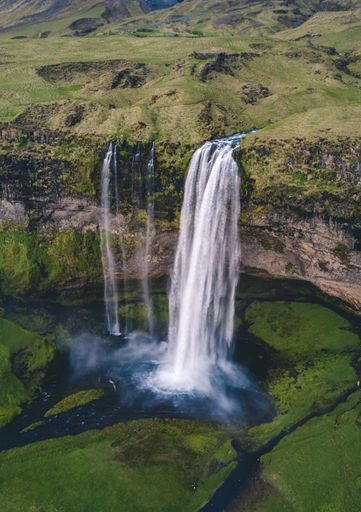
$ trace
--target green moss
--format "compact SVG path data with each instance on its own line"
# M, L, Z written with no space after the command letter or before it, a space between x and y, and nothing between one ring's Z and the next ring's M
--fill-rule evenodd
M76 407L82 406L99 399L104 395L104 391L100 389L90 389L88 390L84 390L70 395L61 400L45 413L44 417L50 417L62 413L66 412Z
M42 335L48 334L58 327L55 324L55 317L51 314L44 310L42 310L41 313L34 313L24 312L18 311L7 314L7 318L11 320L25 329L35 332Z
M33 423L21 430L22 433L30 432L30 431L34 430L38 427L43 424L43 421L40 420Z
M88 231L84 233L73 230L53 233L46 249L46 253L43 263L46 277L42 282L41 287L46 288L52 285L59 285L67 283L75 279L90 281L99 277L101 270L100 252L99 237L97 232Z
M287 274L292 275L296 273L296 270L294 266L291 262L288 262L285 267L285 270Z
M53 357L55 352L55 347L52 341L31 332L3 318L0 318L0 427L12 420L15 416L21 412L21 404L26 401L32 398L39 387L45 371L46 367Z
M121 322L125 324L126 321L138 329L144 329L146 325L147 319L147 311L143 303L133 303L131 304L126 304L119 307L119 315Z
M347 320L331 310L321 305L303 302L286 302L282 301L266 302L255 301L247 308L246 319L250 326L250 332L259 337L276 350L281 352L289 357L314 354L318 354L322 351L330 353L335 352L356 350L360 348L358 336L350 330L350 325Z
M247 169L254 184L251 197L252 203L249 207L252 212L260 206L273 207L285 213L291 211L293 215L302 216L308 215L321 207L330 216L336 218L347 219L352 222L360 216L360 188L357 182L357 168L360 149L359 141L355 138L345 136L336 138L330 134L326 137L320 137L315 139L306 135L286 135L282 138L267 135L267 130L263 130L258 133L244 140L242 151L239 157L243 169ZM338 254L342 259L346 254L342 247ZM349 179L345 180L344 169L348 169Z
M251 428L243 440L246 449L254 448L262 444L286 427L291 425L312 412L320 411L337 400L340 395L356 386L357 376L352 364L354 356L360 349L360 341L356 334L352 333L348 321L326 308L317 304L288 302L260 302L256 301L246 309L246 319L250 324L250 331L264 341L274 349L272 370L268 374L266 386L268 393L274 398L277 414L271 422Z
M361 443L361 429L358 420L361 413L361 392L359 391L349 397L347 401L328 414L310 421L285 438L269 453L261 458L261 477L270 485L268 494L252 507L250 512L277 512L295 510L307 510L341 512L358 512L360 507L360 454L356 448Z
M139 293L138 291L134 293L127 293L125 298L123 296L123 301L128 303L119 306L119 314L121 323L126 324L133 329L146 330L147 328L147 311L143 302L139 297ZM152 307L155 320L156 318L157 330L158 333L166 333L168 326L168 298L163 294L155 294L152 297Z
M0 290L4 295L20 296L30 292L39 292L49 288L60 287L75 280L79 282L97 280L101 274L101 262L98 232L88 231L84 233L76 230L70 229L62 232L54 232L46 237L39 234L17 231L0 231Z
M62 171L61 180L62 188L65 188L69 194L80 194L83 196L92 198L96 197L97 191L97 173L101 164L101 160L100 155L96 153L92 147L85 143L81 144L73 141L71 142L62 141L54 147L53 159L61 159L72 165L67 172Z
M223 458L218 459L217 449L224 444L226 434L223 429L214 425L183 420L151 419L127 422L99 431L92 431L76 436L47 441L0 453L0 491L2 498L2 511L9 512L28 509L29 505L39 511L64 510L71 512L89 510L96 512L126 510L130 512L148 511L171 512L194 512L232 469L232 465L223 466ZM18 481L26 481L28 485L19 487Z
M0 289L2 293L14 295L22 294L30 289L36 268L32 255L32 251L34 246L34 236L18 231L0 231Z
M245 161L242 160L242 153L241 149L237 149L239 150L234 151L233 155L240 169L241 182L240 189L240 196L243 204L249 201L251 197L254 190L255 182L254 178L252 177L252 173Z
M325 356L315 360L311 360L304 363L297 363L288 369L280 368L271 372L266 390L273 398L278 413L271 422L260 425L250 429L245 439L245 446L254 448L264 443L277 434L283 429L295 423L312 412L319 411L333 403L346 391L352 389L356 386L357 376L351 365L351 359L349 355L337 355L333 356Z
M40 337L37 335L27 330L4 318L0 318L0 344L7 349L10 354L15 353L21 349L27 346L31 346L39 341Z

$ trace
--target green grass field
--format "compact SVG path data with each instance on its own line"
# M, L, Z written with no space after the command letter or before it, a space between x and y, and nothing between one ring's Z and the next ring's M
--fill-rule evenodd
M90 431L80 435L42 442L0 454L0 488L3 512L30 512L35 510L39 512L74 512L99 511L116 512L123 510L129 512L137 511L192 512L204 503L213 489L222 481L235 464L226 464L235 456L229 442L223 444L227 435L223 428L210 424L179 420L168 420L150 419L129 422L113 426L100 431Z
M230 133L255 127L264 128L264 137L284 137L290 135L360 134L359 113L361 80L336 68L337 58L329 55L321 49L310 48L304 41L290 43L276 39L262 39L263 49L258 49L259 39L224 36L195 38L191 37L168 38L156 36L140 38L120 35L79 38L26 39L18 40L0 39L0 63L2 72L0 78L1 101L0 121L12 121L29 107L59 104L58 113L49 107L48 112L29 111L26 115L40 126L49 129L64 129L64 111L73 109L80 104L86 109L83 117L68 129L78 134L96 134L108 137L115 134L124 138L145 140L151 137L196 143L215 134ZM147 67L145 82L141 87L112 88L106 85L106 73L90 78L80 73L66 80L48 81L36 73L41 66L70 62L102 61L122 58L131 63L144 63ZM214 59L199 60L192 55L194 51L206 53L227 53L252 52L251 58L242 58L230 65L230 69L211 72L204 81L201 77L202 69ZM245 93L245 87L257 89L260 84L269 90L267 97L255 94L250 100Z
M265 8L250 17L258 22L257 28L236 32L227 25L217 24L217 7L210 1L208 7L211 12L201 14L201 3L193 0L169 9L110 23L93 35L85 37L58 37L71 34L65 28L81 11L68 11L39 25L26 25L13 31L0 33L0 121L12 122L23 111L41 128L51 130L67 130L79 134L96 134L108 137L116 134L120 138L145 140L151 138L197 143L216 134L224 134L255 127L264 128L259 137L274 138L360 135L359 113L361 94L361 10L317 12L296 28L286 28L275 21L279 14L276 6ZM143 63L147 66L144 83L136 87L109 87L109 74L106 70L91 78L85 72L57 80L46 80L36 72L42 66L65 63L99 62L123 58L131 64ZM241 58L211 71L204 80L202 73L217 57L210 56L204 60L195 58L193 52L208 54L249 52L252 58ZM191 16L178 32L178 37L164 37L175 25L163 24L176 13L180 17L186 13ZM69 127L64 126L64 116L79 106L86 112ZM87 15L97 18L101 17L102 7L89 3ZM240 7L243 21L231 26L239 28L256 6ZM141 31L143 17L150 23L162 23L151 30ZM39 40L39 34L45 30L51 31L51 37ZM265 96L256 92L260 85L268 89ZM125 29L116 35L115 25L119 26ZM42 111L27 108L42 105ZM253 90L251 97L244 91ZM12 39L21 35L25 39Z

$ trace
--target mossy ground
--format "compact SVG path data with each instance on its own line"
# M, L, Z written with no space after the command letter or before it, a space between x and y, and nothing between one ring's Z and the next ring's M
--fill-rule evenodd
M100 389L89 389L87 390L82 390L67 396L57 403L46 412L44 416L48 417L63 413L68 411L74 408L82 406L99 399L104 395L104 391Z
M142 298L139 298L139 291L132 294L128 292L124 297L123 302L124 304L119 307L119 317L122 325L127 325L128 330L142 330L147 331L147 311ZM153 316L155 320L158 336L166 336L168 325L168 299L167 295L154 293L152 297ZM151 291L156 292L156 289Z
M0 427L11 421L15 416L21 412L21 405L32 398L35 392L39 390L41 381L44 376L45 369L54 356L55 351L55 347L52 341L37 334L27 330L4 318L0 318Z
M333 354L348 351L353 351L359 348L359 337L351 331L351 327L349 321L322 305L304 302L290 302L282 301L264 302L256 301L246 310L246 319L250 326L250 332L263 340L270 346L280 353L281 357L291 359L323 353Z
M280 442L271 452L261 458L261 477L270 485L266 495L247 510L254 512L281 512L306 511L358 512L360 508L361 486L360 452L358 448L361 442L361 392L357 391L330 413L313 419Z
M277 414L271 422L238 432L234 428L205 422L154 419L132 421L99 431L90 431L80 435L37 443L0 454L0 489L6 512L42 510L78 512L112 510L181 512L194 511L205 502L234 466L235 453L230 444L230 438L239 437L242 448L252 452L284 429L313 413L321 414L325 407L332 407L343 393L356 387L357 375L351 363L360 350L360 340L344 317L322 305L303 302L267 301L265 296L276 293L271 281L264 288L258 283L253 286L253 294L264 299L248 303L241 301L243 326L269 346L272 364L265 383L266 389L274 397ZM358 456L354 448L359 435L359 392L354 394L332 412L308 421L285 438L268 454L262 457L261 475L267 482L267 493L257 498L249 509L256 512L279 512L285 510L322 510L321 504L326 503L333 512L355 511L359 475ZM99 390L87 390L67 396L46 414L57 414L88 403ZM40 333L49 328L50 316L43 324L34 316L32 323ZM137 299L137 290L130 288L128 297ZM318 486L322 492L311 507ZM327 480L334 486L327 496ZM19 486L18 481L27 482L26 488ZM38 421L27 428L37 429ZM140 321L137 310L133 321Z
M260 338L274 349L273 362L267 381L267 390L274 399L278 413L273 421L250 429L244 440L247 449L259 446L285 428L290 426L309 414L318 411L335 402L342 394L356 386L358 378L352 362L356 355L361 349L359 336L352 332L349 322L331 310L317 304L297 302L285 302L281 301L267 302L256 301L250 305L246 311L246 321L250 323L249 331Z
M223 445L225 434L223 430L215 425L179 420L140 420L118 425L99 431L90 431L84 434L39 443L0 454L0 485L2 500L2 511L7 512L30 511L34 509L39 511L96 512L126 510L130 512L147 511L182 512L193 511L205 501L211 491L230 471L232 464L226 466L222 464L231 460L234 453L229 443L226 449L219 450L219 446ZM26 482L26 486L19 486L19 482Z

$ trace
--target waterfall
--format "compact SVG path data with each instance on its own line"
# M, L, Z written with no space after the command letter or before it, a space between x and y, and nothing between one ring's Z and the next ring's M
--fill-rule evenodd
M159 371L157 381L160 387L181 391L210 390L213 368L226 368L233 337L234 313L234 304L240 258L240 244L238 230L240 208L238 167L232 155L234 147L234 139L226 139L206 143L196 151L191 161L185 187L184 200L181 213L180 232L173 271L169 301L170 320L168 338L168 361Z
M131 196L133 206L137 208L141 207L140 206L141 186L142 177L141 176L141 147L139 142L136 147L136 150L132 160Z
M115 199L116 208L116 212L118 216L119 213L120 199L119 192L118 171L117 154L117 150L116 146L114 146L113 157L114 181Z
M146 236L143 260L143 276L142 283L143 299L146 310L147 318L147 325L149 333L152 335L154 334L154 323L153 308L149 285L149 263L150 251L154 235L154 201L153 197L154 189L154 179L155 165L154 161L155 155L155 148L153 143L150 153L147 168L146 186L147 190L147 213Z
M118 295L117 284L115 274L115 263L111 243L111 214L110 207L111 203L110 196L110 188L111 168L112 156L116 159L115 148L113 151L113 144L111 143L103 162L101 177L101 217L100 232L101 248L104 282L104 296L108 333L119 337L120 333L118 311Z
M114 146L113 157L114 181L115 198L116 212L116 217L118 232L121 232L120 221L120 203L119 180L120 176L118 170L118 155L117 148L118 147ZM126 299L128 291L127 266L126 254L122 238L120 238L119 243L121 254L123 277L122 281L123 283L123 294ZM126 311L124 320L125 320L123 331L126 335L128 332L128 315Z

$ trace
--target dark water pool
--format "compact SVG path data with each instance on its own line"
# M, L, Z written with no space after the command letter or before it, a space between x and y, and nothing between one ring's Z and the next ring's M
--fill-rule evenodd
M263 382L272 364L272 350L248 331L248 326L244 319L244 310L254 300L303 300L321 302L325 300L314 288L304 283L241 276L237 295L233 360L246 385L236 386L221 382L222 376L217 380L218 389L232 402L230 408L222 409L218 393L213 396L160 393L147 384L147 378L153 372L166 348L167 316L167 283L164 279L152 281L152 289L157 335L152 338L144 333L145 319L139 284L134 282L128 289L127 296L120 301L121 326L125 334L118 338L108 336L105 329L103 304L101 299L83 300L79 298L62 304L43 300L33 300L22 304L11 302L5 305L5 315L10 319L30 329L35 325L44 333L54 334L60 352L49 369L41 392L14 421L0 431L0 450L6 449L44 439L79 433L88 429L99 428L130 419L153 417L175 417L221 421L234 424L238 427L260 423L272 418L275 412L272 402L263 391ZM105 393L101 399L61 414L45 418L45 412L64 397L77 391L91 388L102 388ZM22 431L33 424L37 426L31 430ZM328 307L338 307L335 303Z

